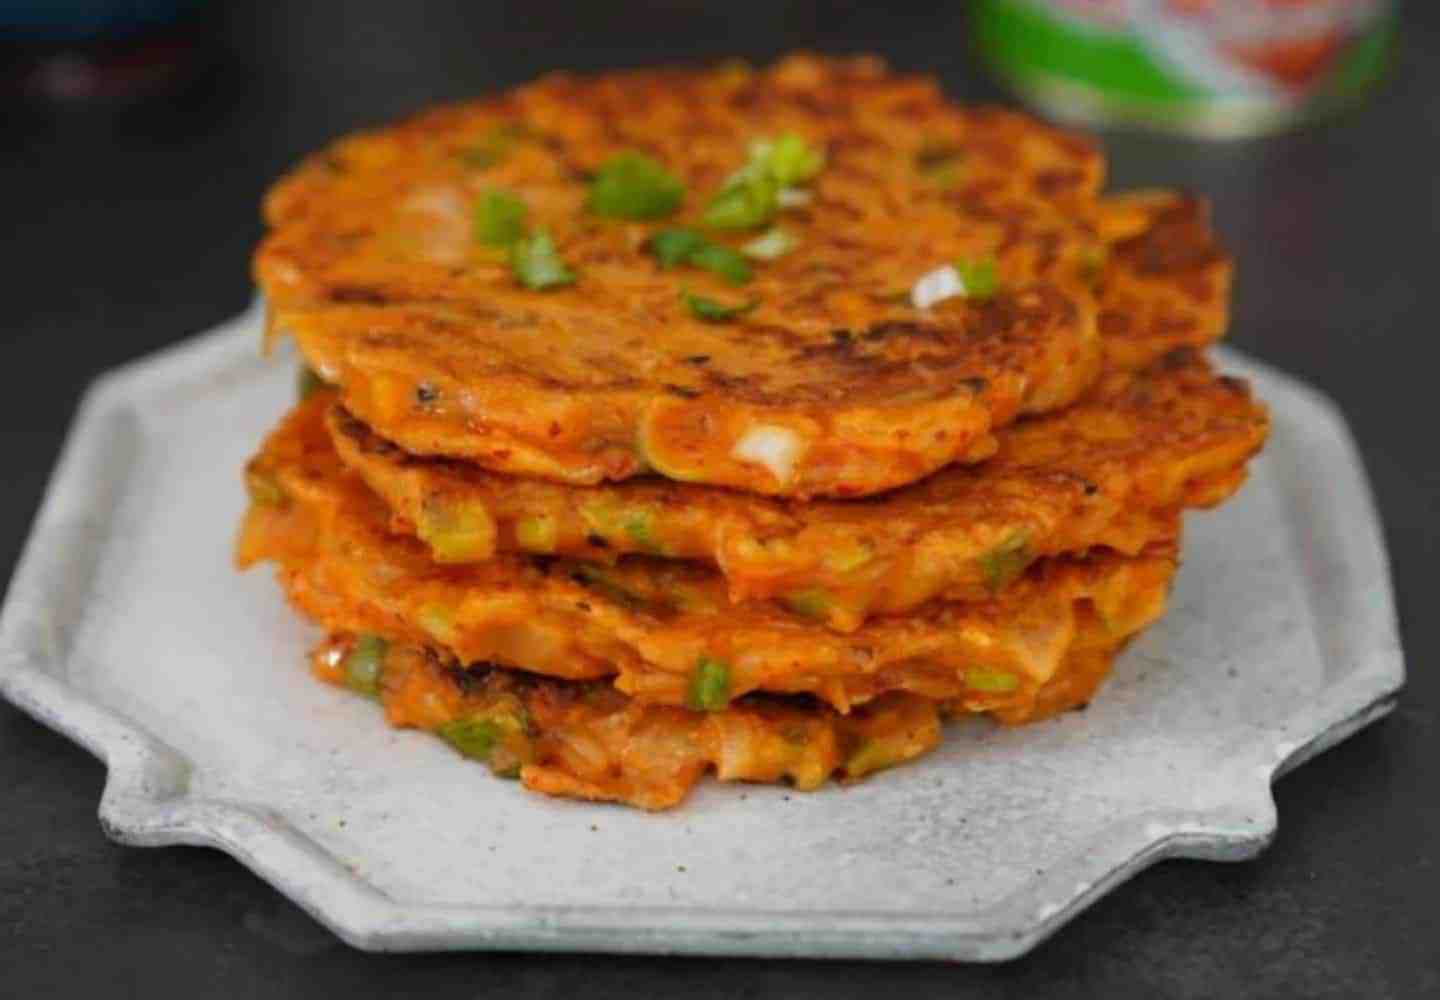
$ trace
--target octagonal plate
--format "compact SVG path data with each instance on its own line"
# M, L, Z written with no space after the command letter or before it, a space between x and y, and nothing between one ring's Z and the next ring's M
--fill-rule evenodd
M952 724L940 752L874 781L812 793L709 783L678 810L661 815L536 797L457 757L431 737L387 729L373 704L313 682L301 659L314 634L287 610L269 573L235 574L229 555L244 500L239 467L292 398L293 366L258 358L259 316L253 311L218 330L103 377L85 398L0 616L0 688L19 707L87 747L109 766L99 817L109 836L130 845L205 844L230 853L354 946L378 950L494 948L756 955L999 960L1023 953L1132 873L1168 856L1240 861L1259 852L1274 834L1273 778L1389 711L1404 680L1383 543L1355 452L1340 415L1310 388L1229 352L1221 364L1252 379L1275 413L1274 437L1240 496L1218 512L1191 517L1186 558L1166 619L1130 648L1090 710L1012 731L978 720Z

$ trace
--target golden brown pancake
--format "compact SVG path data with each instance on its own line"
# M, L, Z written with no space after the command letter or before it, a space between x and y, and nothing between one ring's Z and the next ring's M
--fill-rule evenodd
M586 487L497 475L459 461L415 458L380 438L338 405L327 414L328 428L341 457L390 506L395 530L419 535L440 563L478 562L516 551L607 561L628 553L704 561L721 569L732 601L775 598L835 629L854 630L871 614L901 614L934 599L983 600L997 593L1036 559L1104 547L1130 555L1170 536L1177 508L1214 506L1243 482L1246 461L1263 445L1268 423L1265 411L1240 381L1215 376L1201 356L1182 350L1132 378L1116 375L1071 409L1020 422L999 432L997 455L979 466L952 466L919 483L873 498L798 503L645 477L618 484Z
M293 335L314 369L342 387L348 410L409 452L463 458L497 472L589 484L653 471L668 478L782 496L860 496L910 483L949 463L983 460L993 449L992 431L1021 415L1064 407L1086 389L1100 370L1093 268L1103 250L1094 211L1104 163L1092 144L1014 112L952 105L929 79L890 74L877 60L797 56L763 70L643 71L592 77L552 76L505 95L428 112L398 125L342 140L279 182L266 203L270 232L254 263L276 330ZM713 201L763 148L789 136L824 157L818 172L789 187L773 219L752 228L705 225ZM497 191L522 203L528 232L544 229L574 282L537 291L521 283L508 255L476 236L476 206ZM652 241L663 228L689 227L732 254L777 224L794 244L787 254L752 262L753 277L741 288L701 266L661 267ZM639 154L683 186L683 197L660 217L618 219L596 210L592 194L614 158ZM910 293L923 276L955 263L993 268L994 282L919 308ZM745 311L723 322L695 305L696 297Z
M467 757L486 763L498 776L518 778L527 789L557 796L623 803L651 810L673 808L708 771L721 781L785 782L802 791L813 791L832 777L851 782L923 755L940 745L942 717L964 710L900 691L884 695L844 715L808 699L751 695L714 712L642 703L599 681L566 681L482 665L467 668L433 648L384 642L374 636L334 635L314 650L310 662L320 678L379 698L390 724L434 732ZM1023 717L1012 712L1002 722L1028 722L1085 703L1108 671L1119 645L1104 642L1072 652Z
M331 631L380 635L390 640L438 646L465 663L480 661L570 679L614 677L617 688L643 701L677 705L695 701L697 685L713 687L712 708L753 691L812 694L843 711L894 689L962 703L972 710L1025 710L1074 646L1129 636L1160 616L1174 568L1179 515L1172 515L1164 540L1134 558L1112 554L1041 561L993 599L977 602L931 602L905 617L876 618L844 635L769 601L731 605L721 575L703 565L637 556L612 564L506 555L479 564L439 565L419 540L389 531L390 512L356 475L343 467L314 411L325 401L311 399L285 419L247 469L253 498L237 551L241 567L263 560L277 562L285 591L299 608Z

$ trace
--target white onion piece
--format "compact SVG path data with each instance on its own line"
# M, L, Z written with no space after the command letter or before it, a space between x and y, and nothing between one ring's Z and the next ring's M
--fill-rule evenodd
M921 276L915 283L911 290L911 304L918 309L928 309L940 302L953 297L965 295L966 290L962 277L956 268L950 265L945 265L934 269Z
M790 483L794 474L794 467L802 448L801 439L796 432L783 426L768 424L758 424L749 428L736 443L731 453L733 457L741 461L754 463L764 466L782 486Z

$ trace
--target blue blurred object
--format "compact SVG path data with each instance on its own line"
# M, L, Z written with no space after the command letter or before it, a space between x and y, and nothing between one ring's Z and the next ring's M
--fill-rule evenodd
M45 41L74 40L141 33L177 23L200 7L205 0L0 0L0 25L8 35L26 40Z

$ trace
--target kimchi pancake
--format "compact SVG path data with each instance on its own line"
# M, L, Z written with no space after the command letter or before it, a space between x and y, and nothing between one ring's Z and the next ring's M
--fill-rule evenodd
M1093 212L1104 164L1092 144L1017 113L952 105L929 79L890 74L876 60L795 56L766 69L650 70L591 77L551 76L502 96L435 110L390 127L342 140L280 181L266 202L269 233L254 262L274 330L292 335L317 372L341 386L348 409L409 452L463 458L498 472L590 484L653 472L669 478L783 496L861 496L909 483L951 462L983 460L993 448L992 431L1019 416L1068 405L1098 376L1097 300L1085 269L1103 250Z
M481 564L438 565L418 539L391 531L389 508L340 462L315 411L326 401L312 398L284 420L246 470L253 499L236 552L241 567L263 560L277 562L283 586L297 607L332 631L377 634L391 640L437 646L464 662L484 661L571 680L611 677L619 689L649 703L722 705L752 691L812 694L842 711L897 689L937 699L957 699L980 711L1028 705L1078 640L1093 630L1118 641L1159 617L1174 570L1178 515L1172 515L1166 538L1133 558L1111 553L1040 561L993 599L976 602L930 602L907 616L875 618L846 635L771 601L731 604L720 573L703 565L636 555L608 564L504 554Z
M721 570L732 601L775 599L835 629L854 630L870 615L904 613L934 599L981 601L994 595L1036 559L1102 547L1132 555L1171 536L1177 508L1213 506L1231 494L1244 478L1245 464L1266 439L1266 412L1242 382L1217 376L1199 354L1178 351L1134 377L1112 376L1080 403L1061 412L1028 419L999 432L997 454L978 466L952 466L919 483L874 498L794 502L645 477L621 483L587 487L497 475L460 461L417 458L379 437L339 406L329 408L327 425L339 455L389 505L394 530L418 535L440 563L488 561L499 550L612 562L619 555L638 554L707 562ZM322 403L306 407L304 419L318 419Z
M674 807L708 772L721 781L783 782L803 792L817 789L831 778L852 782L926 754L940 745L942 718L965 709L902 692L886 694L845 715L805 697L747 696L713 712L646 703L625 695L603 681L565 681L482 664L466 666L434 648L389 642L376 636L336 634L311 653L312 668L318 677L378 699L391 725L433 732L464 756L484 763L499 776L518 779L530 790L554 796L617 802L652 810ZM1120 644L1108 639L1072 652L1040 692L1027 714L1009 711L1003 722L1032 721L1086 702L1108 670Z

